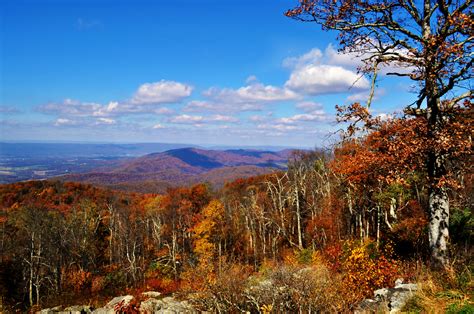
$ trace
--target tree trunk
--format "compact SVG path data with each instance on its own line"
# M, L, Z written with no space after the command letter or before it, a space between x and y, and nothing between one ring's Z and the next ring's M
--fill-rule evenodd
M446 188L440 185L440 181L446 174L446 168L445 159L443 153L437 145L431 145L431 149L428 153L427 164L429 191L428 209L429 225L429 242L432 260L435 266L444 266L448 263L447 256L447 246L449 238L449 202ZM436 78L435 56L436 52L428 46L426 48L425 61L425 86L427 109L428 137L435 142L439 142L443 125L442 116ZM431 4L430 0L424 0L423 29L423 38L428 44L431 34Z
M446 266L447 262L447 249L449 238L449 201L447 191L440 181L446 174L445 156L441 150L437 145L431 145L432 149L428 152L427 165L429 189L428 209L429 225L429 242L432 261L435 266ZM440 109L440 99L435 97L437 91L434 83L427 79L427 93L428 91L427 104L428 137L436 143L440 140L443 121Z
M447 249L449 238L449 201L447 191L445 187L439 185L439 181L445 173L444 159L438 152L430 152L428 159L429 189L429 204L428 211L429 223L429 242L432 260L435 266L446 266L447 262Z
M429 218L429 241L431 252L431 256L434 263L439 266L444 266L448 263L447 256L447 247L449 239L449 202L447 193L445 189L433 187L430 191L429 196L429 209L430 213Z

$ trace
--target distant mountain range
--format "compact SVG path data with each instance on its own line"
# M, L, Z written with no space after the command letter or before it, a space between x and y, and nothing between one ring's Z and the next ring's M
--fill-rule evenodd
M60 177L61 180L89 183L119 189L146 192L160 193L172 186L186 185L201 182L209 182L216 186L221 186L226 182L240 178L258 175L285 169L288 158L292 151L288 149L276 152L271 151L239 149L223 150L208 150L189 147L169 150L164 152L150 154L140 157L121 161L109 167L107 166L85 173L65 175Z
M62 158L107 157L134 157L157 152L161 152L174 149L189 147L198 147L194 145L169 143L145 143L125 144L105 143L101 144L93 143L45 143L41 142L33 143L18 143L0 142L0 157L5 158L7 157L12 158Z
M0 158L70 158L117 157L136 157L148 154L182 148L190 148L188 147L218 150L228 150L235 149L235 146L204 146L188 144L172 143L126 143L122 144L118 143L62 143L40 142L0 142ZM287 147L265 146L241 146L237 147L249 150L279 151L292 148Z

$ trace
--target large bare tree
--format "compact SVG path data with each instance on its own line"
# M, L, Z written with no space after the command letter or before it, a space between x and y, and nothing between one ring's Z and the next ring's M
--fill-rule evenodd
M445 184L449 157L449 145L445 130L446 120L450 119L455 108L461 106L472 108L473 49L474 35L473 8L471 0L460 1L456 0L357 0L353 1L341 0L300 0L298 6L286 12L287 16L303 21L316 23L322 25L323 29L337 31L342 51L357 54L364 60L364 66L361 70L372 76L374 84L378 68L386 67L389 75L404 76L418 83L418 96L415 102L407 105L405 112L407 116L423 116L426 122L427 134L433 144L426 152L426 167L429 186L429 204L427 210L429 218L429 241L433 259L437 264L446 265L447 261L449 210L448 190ZM369 108L373 89L366 106Z

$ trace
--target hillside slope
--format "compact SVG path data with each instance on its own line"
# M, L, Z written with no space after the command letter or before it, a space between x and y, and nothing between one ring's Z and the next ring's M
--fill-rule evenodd
M61 180L68 181L82 182L111 187L117 189L144 192L158 193L163 192L169 187L173 186L186 185L199 182L208 182L216 186L221 186L226 182L239 178L263 174L278 170L285 169L287 160L292 150L285 150L278 152L251 150L207 150L195 148L181 148L159 153L154 153L126 161L115 167L104 167L84 174L73 174L60 177Z

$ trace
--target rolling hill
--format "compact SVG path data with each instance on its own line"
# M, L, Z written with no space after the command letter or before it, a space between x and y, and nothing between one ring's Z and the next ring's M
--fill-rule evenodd
M62 180L89 183L116 189L152 193L162 193L169 187L192 184L200 182L208 182L216 186L221 186L226 182L239 178L269 173L278 170L285 169L287 160L292 151L286 150L277 152L267 151L238 149L224 150L208 150L196 148L180 148L151 154L125 161L112 167L104 167L86 173L66 175L59 178Z

